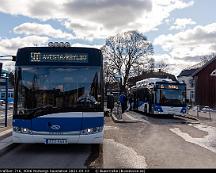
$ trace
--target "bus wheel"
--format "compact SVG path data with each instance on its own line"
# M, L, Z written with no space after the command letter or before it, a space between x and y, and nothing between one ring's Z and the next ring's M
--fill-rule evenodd
M89 168L95 168L100 166L98 165L100 162L101 158L103 158L102 155L102 144L91 144L91 153L85 163L85 165Z
M174 118L174 114L169 114L168 117L170 118Z
M103 144L92 144L92 152L93 152L99 155L99 154L103 147Z

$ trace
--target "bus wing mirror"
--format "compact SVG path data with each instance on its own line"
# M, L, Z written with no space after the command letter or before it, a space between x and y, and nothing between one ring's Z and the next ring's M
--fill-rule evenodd
M113 109L114 107L114 96L112 95L108 95L107 98L107 108L109 109Z
M16 61L16 56L12 56L12 61Z

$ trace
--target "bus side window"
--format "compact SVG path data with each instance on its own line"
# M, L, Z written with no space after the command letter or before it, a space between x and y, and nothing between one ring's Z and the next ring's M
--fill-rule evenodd
M1 99L5 99L6 98L6 94L7 93L3 92L1 94Z

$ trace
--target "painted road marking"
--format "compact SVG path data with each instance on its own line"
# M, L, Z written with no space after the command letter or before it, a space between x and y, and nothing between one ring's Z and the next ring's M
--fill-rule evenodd
M106 126L105 124L104 129L105 130L118 130L120 128L113 126Z
M209 134L202 138L194 138L192 137L188 134L184 132L183 132L178 128L173 128L169 130L171 131L177 135L181 137L186 141L200 146L209 150L216 153L216 127L209 126L201 124L190 124L190 126L192 126L202 131L204 131L208 133Z
M147 168L147 165L145 157L138 154L133 148L129 147L126 146L121 143L117 142L112 139L106 139L104 140L103 149L103 159L104 163L103 167L108 168L116 168L114 167L121 168Z
M129 113L124 113L124 115L125 115L132 120L142 122L149 124L151 123L146 120L142 119L137 119L137 116L136 118L131 115L127 114Z

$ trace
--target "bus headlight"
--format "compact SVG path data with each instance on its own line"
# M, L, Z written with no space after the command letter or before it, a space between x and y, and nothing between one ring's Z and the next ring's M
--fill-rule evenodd
M103 127L96 127L94 128L90 128L82 130L81 133L83 135L87 135L101 132L103 129Z
M184 106L181 110L181 113L185 113L183 114L187 113L187 111L185 107Z
M157 105L156 105L154 109L155 109L155 111L159 112L157 113L163 112L163 110L161 106Z
M17 126L13 127L13 131L16 132L26 134L31 134L32 132L30 129L21 127L15 127Z
M31 134L31 130L27 128L21 128L21 133L27 134Z

